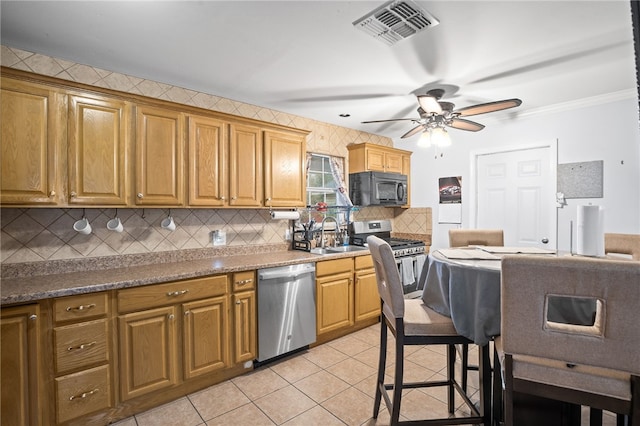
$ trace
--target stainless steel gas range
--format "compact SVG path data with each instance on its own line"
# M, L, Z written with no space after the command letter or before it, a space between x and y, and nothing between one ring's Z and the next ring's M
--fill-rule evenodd
M389 243L393 252L403 286L405 298L415 298L420 297L422 293L422 289L419 284L421 275L426 263L425 244L423 241L397 238L391 236L392 229L390 220L374 220L370 221L355 221L350 226L351 245L366 246L366 240L368 236L375 235Z

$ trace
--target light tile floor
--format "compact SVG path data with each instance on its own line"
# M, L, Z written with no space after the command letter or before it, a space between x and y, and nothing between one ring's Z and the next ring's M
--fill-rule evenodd
M377 421L372 418L379 343L379 324L372 326L336 340L296 354L279 361L262 366L251 372L118 422L116 426L188 426L243 425L329 426L334 425L377 426L389 424L389 416L383 402ZM414 381L445 377L446 371L445 346L414 347L407 347L405 367L405 380ZM403 393L401 420L423 419L446 416L447 410L444 388L411 389ZM472 400L477 401L477 373L472 372L469 378ZM387 373L391 373L394 362L393 345L389 344ZM606 412L604 425L615 425L615 418ZM584 410L582 425L588 425L588 411ZM459 398L455 405L461 409L465 407ZM469 359L476 359L478 351L472 351ZM466 414L466 409L456 414Z

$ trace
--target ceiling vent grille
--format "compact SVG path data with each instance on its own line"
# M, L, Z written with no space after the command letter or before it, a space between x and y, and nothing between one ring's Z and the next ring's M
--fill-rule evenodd
M425 29L439 24L439 22L433 15L417 6L416 4L408 0L393 0L383 5L354 22L353 25L357 28L371 35L375 38L382 41L388 45L392 45L399 41L410 37Z

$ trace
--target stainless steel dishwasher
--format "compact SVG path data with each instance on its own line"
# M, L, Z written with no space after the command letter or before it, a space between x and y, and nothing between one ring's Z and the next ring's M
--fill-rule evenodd
M315 263L307 263L280 267L268 268L258 270L258 354L257 361L262 362L306 346L316 341Z

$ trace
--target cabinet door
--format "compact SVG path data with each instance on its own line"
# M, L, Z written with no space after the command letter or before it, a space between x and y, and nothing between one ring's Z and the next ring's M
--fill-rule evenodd
M354 291L355 295L354 312L355 322L379 316L381 311L381 303L376 280L375 269L358 270L355 275L355 286Z
M0 100L1 106L1 181L0 200L2 204L57 204L60 198L56 192L58 184L59 162L60 156L57 151L63 152L62 143L65 110L63 96L46 87L3 78Z
M227 295L213 298L182 304L183 316L183 358L184 378L188 379L228 367L228 349L229 345L228 332L228 310Z
M166 307L123 315L119 317L120 371L121 399L125 400L135 397L160 389L172 386L177 383L177 363L175 306Z
M230 170L230 195L229 206L241 206L258 207L262 205L263 191L263 142L260 128L232 123L230 127L229 164Z
M136 205L145 205L180 206L184 204L183 188L184 184L183 169L184 154L183 115L175 111L149 107L137 107L136 130Z
M223 206L227 197L227 147L226 124L221 121L204 117L190 116L188 120L189 138L189 205L198 206Z
M257 337L256 330L256 310L255 291L244 292L233 294L234 332L234 346L235 350L234 357L234 362L237 363L253 360L256 356Z
M350 272L333 275L323 277L316 280L317 301L317 335L353 325L353 297L352 286L353 274Z
M376 171L380 171L385 172L385 152L381 150L371 149L367 149L366 154L366 166L367 170Z
M0 425L35 425L40 424L38 393L38 380L39 370L38 361L40 357L38 340L39 330L39 309L37 305L30 305L13 308L2 308L0 323L1 327L0 334L1 378Z
M126 193L127 183L126 155L128 134L126 125L129 113L129 106L123 101L104 99L95 99L78 96L69 96L69 200L69 204L92 205L127 205Z
M265 206L282 207L296 207L305 205L306 185L306 170L304 165L306 156L305 140L302 136L273 132L265 132Z
M385 171L395 173L403 173L403 156L399 153L389 152L385 152Z

